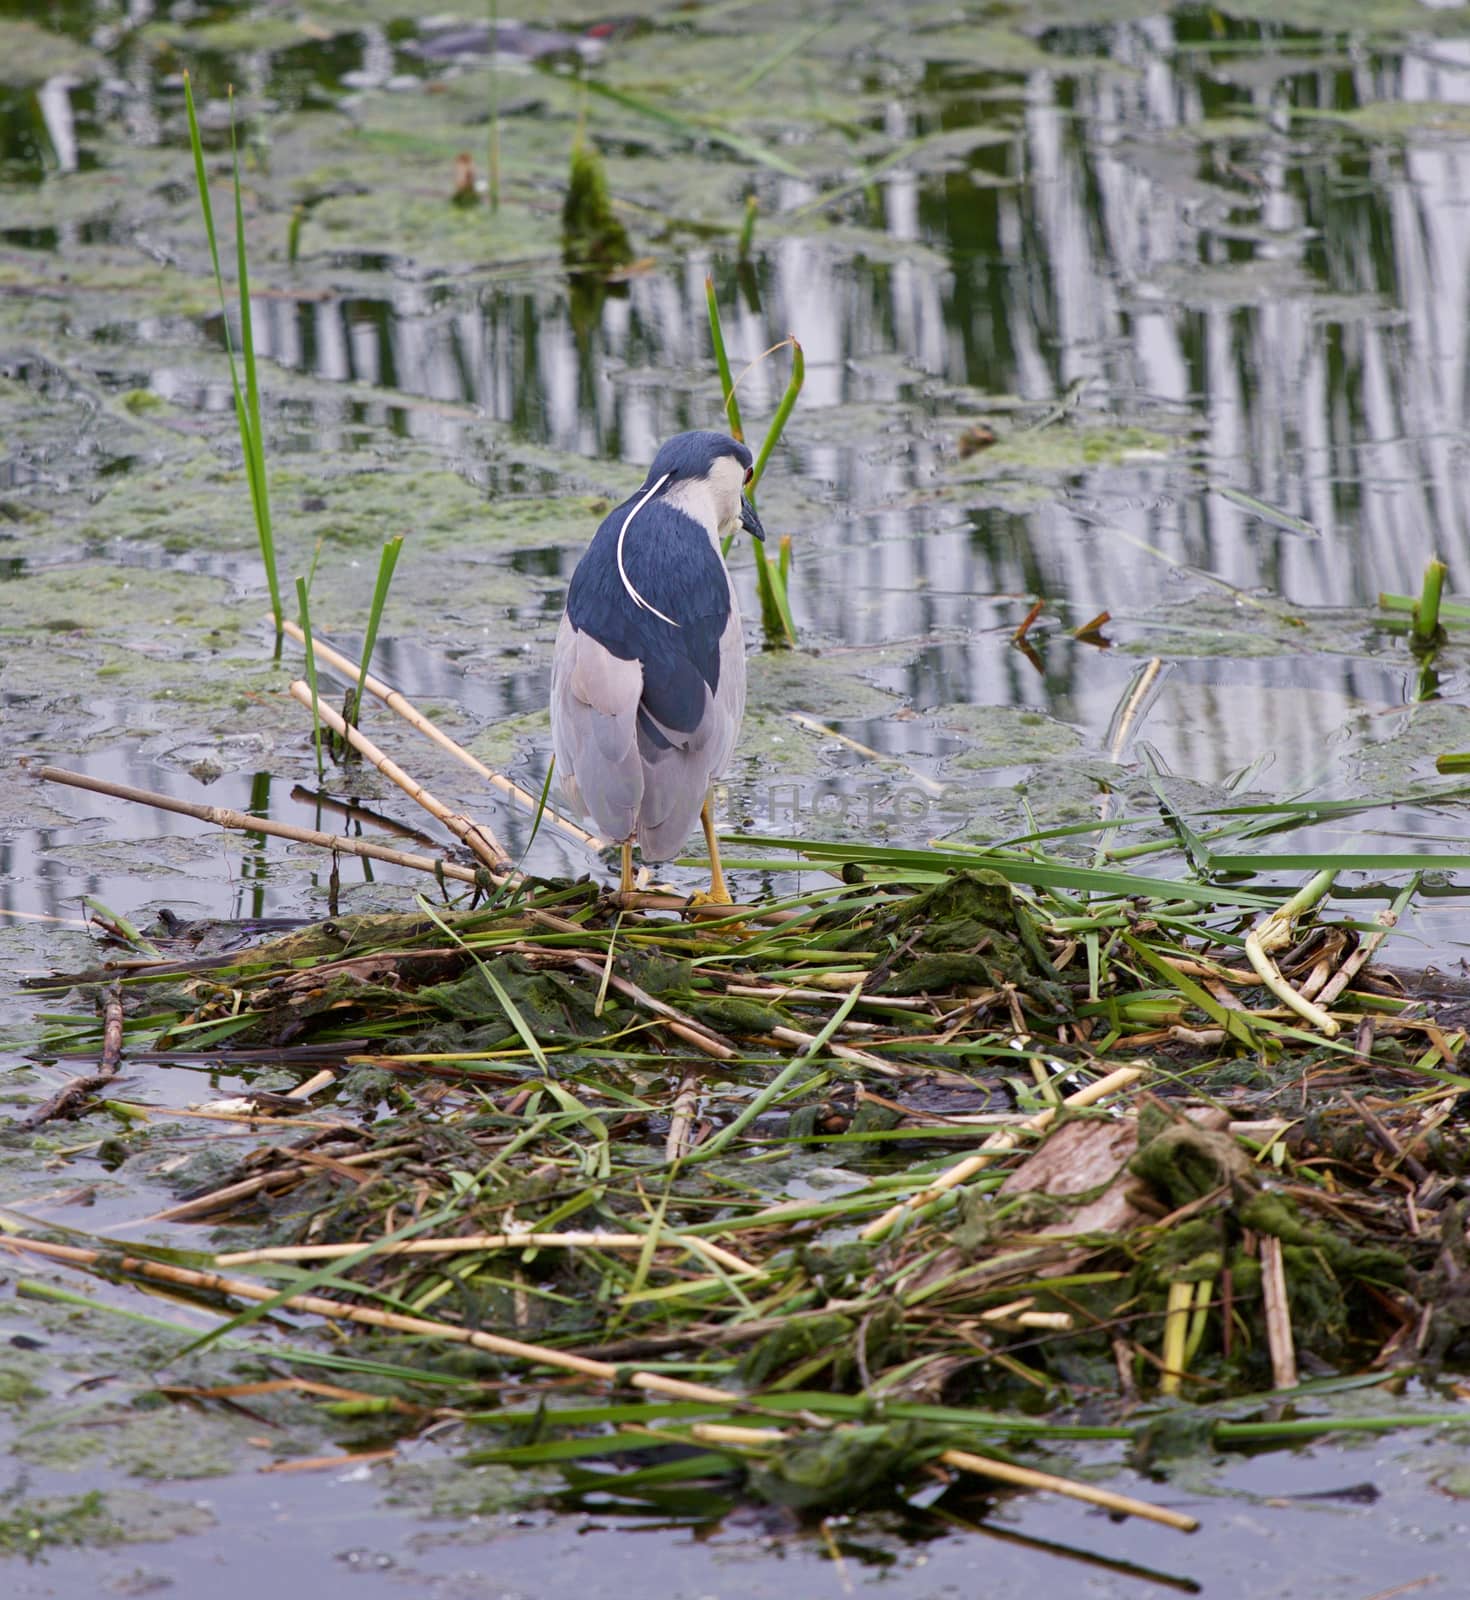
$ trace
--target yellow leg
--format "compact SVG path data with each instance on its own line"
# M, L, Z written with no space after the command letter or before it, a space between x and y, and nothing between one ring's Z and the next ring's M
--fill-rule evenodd
M701 820L709 854L711 867L711 884L707 899L710 903L725 904L733 903L723 872L712 810L712 797L707 796L701 812Z
M634 875L632 855L632 840L621 843L621 873L619 889L619 893L624 894L632 893L634 886Z

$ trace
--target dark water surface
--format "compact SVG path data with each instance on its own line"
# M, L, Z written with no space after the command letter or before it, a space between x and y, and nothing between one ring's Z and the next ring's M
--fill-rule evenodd
M129 916L319 914L328 891L322 861L288 846L33 781L15 763L42 760L195 801L328 828L298 710L282 691L299 658L273 650L184 126L181 71L192 71L216 177L228 148L226 89L235 86L268 455L283 573L314 571L313 614L350 652L358 645L382 540L409 535L374 666L462 740L534 790L546 770L549 649L570 571L605 502L630 490L665 435L719 420L704 297L713 276L736 368L794 332L808 379L760 496L767 528L792 535L800 656L752 662L752 707L724 815L758 832L981 840L1096 816L1106 787L1126 810L1255 798L1444 795L1289 835L1292 850L1463 850L1465 807L1433 758L1470 747L1470 657L1452 641L1427 681L1377 597L1414 591L1437 553L1456 593L1470 592L1470 29L1460 8L1405 3L1199 7L1061 0L1025 7L856 4L620 6L614 19L537 2L518 9L492 78L474 37L431 32L410 0L327 0L311 9L156 0L0 0L0 1052L25 1096L56 1080L24 1059L33 1010L15 975L86 961L82 895ZM233 1479L205 1486L220 1529L124 1560L108 1583L234 1595L306 1580L367 1594L627 1595L654 1580L666 1594L840 1594L844 1578L812 1543L535 1523L460 1545L387 1521L373 1479ZM1190 1542L1031 1501L1002 1511L1004 1527L1200 1582L1209 1596L1368 1594L1440 1573L1420 1594L1460 1594L1461 1502L1427 1488L1439 1447L1379 1444L1233 1463L1192 1500L1207 1528ZM875 1535L887 1553L846 1578L911 1594L1020 1593L1038 1580L1100 1596L1155 1586L971 1535L911 1546ZM568 285L557 230L567 160L580 117L601 149L640 264L612 289ZM446 801L487 812L516 850L530 833L454 764L378 717L370 730ZM1470 935L1459 885L1445 874L1391 949L1399 965L1459 962ZM500 106L501 209L450 207L456 154L486 176L492 93ZM76 1594L98 1582L96 1556L56 1552L49 1566L8 1569L25 1595ZM789 370L782 351L740 385L749 429L763 431ZM1269 1493L1370 1478L1378 1506L1266 1504ZM343 867L345 905L407 904L402 874ZM366 773L326 784L414 827L408 804ZM581 873L589 864L543 834L529 858L538 870ZM1404 881L1386 873L1351 879L1369 914ZM739 262L734 237L747 194L760 204L751 258ZM1025 655L1009 639L1035 599L1047 602ZM579 92L576 63L635 103ZM737 553L743 609L757 616L749 553ZM1071 631L1106 610L1105 649ZM997 443L966 452L982 419ZM143 1212L113 1193L109 1218Z

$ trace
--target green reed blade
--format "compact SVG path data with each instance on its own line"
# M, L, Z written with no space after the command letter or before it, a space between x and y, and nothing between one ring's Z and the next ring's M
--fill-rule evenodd
M749 260L751 252L755 227L758 211L758 203L755 194L749 194L746 198L745 212L737 245L737 259L743 263Z
M754 463L748 493L753 497L758 487L770 456L782 433L804 384L804 353L800 344L793 335L790 341L792 352L792 370L787 387L773 417L764 441Z
M403 545L403 536L399 535L384 544L368 620L358 681L345 719L350 725L357 726L373 650L397 561Z
M714 355L720 380L723 406L732 436L743 442L744 436L742 420L723 336L721 321L713 278L706 276L706 298ZM726 540L726 552L730 545Z
M237 236L238 286L242 336L242 355L246 369L246 391L241 391L200 133L190 76L184 73L185 100L196 182L222 317L236 417L258 539L272 603L272 615L279 635L283 616L267 488L249 297L240 180L231 95L231 143Z
M311 692L311 705L313 725L313 735L318 783L325 782L322 742L322 728L319 711L318 682L314 650L314 638L309 609L307 580L298 575L295 581L299 612L299 622L304 638L305 666L306 676Z

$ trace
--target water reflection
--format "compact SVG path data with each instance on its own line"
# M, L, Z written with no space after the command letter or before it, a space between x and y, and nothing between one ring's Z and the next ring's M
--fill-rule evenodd
M1188 17L1113 27L1099 41L1126 72L1039 72L1025 80L1023 125L1011 144L985 147L940 176L885 175L881 223L891 240L924 247L890 262L865 260L821 237L785 237L766 249L757 272L758 302L735 298L730 343L749 357L797 329L807 352L809 380L783 469L825 489L844 515L802 532L827 563L891 538L854 587L875 598L931 586L938 567L954 592L991 592L984 573L918 537L908 506L878 526L861 512L927 486L953 442L923 419L974 392L1052 401L1077 379L1090 379L1078 415L1086 424L1121 418L1193 434L1208 481L1239 487L1316 526L1320 540L1293 540L1212 493L1178 463L1078 472L1074 497L1128 510L1137 533L1170 559L1205 567L1238 585L1277 588L1299 603L1364 604L1411 583L1432 547L1447 555L1455 585L1470 585L1463 433L1470 228L1458 196L1465 145L1431 130L1405 137L1401 154L1364 144L1308 113L1355 111L1385 101L1464 102L1470 84L1466 47L1440 40L1431 56L1379 57L1355 70L1256 51L1236 58L1195 48ZM256 304L257 339L275 361L322 377L471 408L559 450L644 462L667 433L711 418L702 289L707 270L731 287L725 259L697 250L606 301L589 336L580 339L560 282L471 286L398 280L379 295ZM1065 501L1020 527L1024 566L1051 568L1049 592L1146 601L1160 594L1158 567L1113 549L1102 560ZM470 449L478 418L412 405L401 413L408 433L452 452ZM994 112L970 77L940 73L927 115L950 127ZM802 584L807 624L846 637L845 613ZM768 411L782 377L775 364L746 380L747 414ZM1248 113L1267 131L1209 138L1200 119ZM898 122L920 130L920 118L897 106Z
M1411 589L1431 553L1449 562L1451 588L1470 590L1470 495L1465 467L1470 212L1462 203L1469 150L1470 41L1435 37L1345 51L1332 42L1188 8L1162 16L1038 31L1044 65L1009 75L936 53L867 123L874 140L916 141L915 154L831 199L815 183L757 173L763 220L750 270L739 270L723 241L668 248L617 292L574 306L556 262L453 274L422 267L407 241L357 239L347 249L304 226L302 274L254 301L256 349L282 369L341 387L337 403L316 387L274 399L272 448L285 457L381 451L403 438L428 447L498 498L604 485L583 458L645 464L669 432L715 421L703 282L715 275L737 364L796 331L806 350L808 383L761 502L769 523L797 537L794 607L804 636L831 649L891 649L862 671L909 711L998 704L1046 713L1074 726L1097 753L1143 649L1174 663L1138 730L1167 769L1214 784L1270 755L1272 788L1341 784L1346 760L1413 692L1413 668L1392 637L1334 640L1341 652L1259 659L1249 614L1199 623L1195 597L1269 591L1302 608L1373 606L1379 591ZM57 25L116 27L104 82L49 81L36 97L0 101L0 159L57 173L85 166L110 128L143 145L173 136L178 90L133 38L139 22L187 10L139 4L57 9ZM235 66L255 95L292 107L388 84L405 94L456 65L404 51L413 34L392 26L201 65L202 83ZM383 671L488 723L541 709L556 592L509 609L535 641L529 658L431 660L388 640ZM172 352L147 381L182 409L225 413L232 394L188 367L186 327L158 326ZM38 223L11 207L0 244L43 253L120 239L111 218ZM924 756L938 772L953 755L940 723L906 724L896 743L870 718L862 742ZM526 578L565 577L581 529L566 529L568 543L504 557ZM747 418L767 416L785 379L781 357L752 371L741 388ZM1035 668L1005 642L1033 596L1047 600ZM987 414L1010 452L957 461L960 430ZM1071 643L1065 631L1106 610L1115 651ZM1317 530L1292 533L1219 489L1242 490ZM91 335L147 342L147 330L116 323ZM17 460L0 462L0 484L25 487ZM1048 409L1070 394L1073 409L1040 428Z

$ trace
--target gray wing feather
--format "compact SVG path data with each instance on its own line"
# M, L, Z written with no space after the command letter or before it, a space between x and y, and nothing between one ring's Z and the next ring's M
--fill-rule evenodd
M558 781L570 806L592 819L599 832L610 841L622 841L634 835L645 788L636 735L638 707L643 687L642 664L615 657L589 635L573 628L568 618L563 616L552 656L551 720Z
M684 734L653 724L673 748L643 752L644 793L639 815L638 834L644 856L651 860L666 860L679 853L696 824L711 785L727 765L740 729L745 699L745 662L742 629L732 590L732 610L720 643L720 672L718 690L707 699L705 712L693 734Z
M639 741L638 726L644 680L641 662L617 658L563 615L553 652L551 718L558 782L571 808L590 817L604 838L618 843L636 835L646 859L662 861L677 855L696 825L709 788L730 759L743 717L746 677L742 628L732 589L730 615L720 642L720 672L717 692L707 696L705 711L693 733L667 728L643 709L642 716L659 737Z

